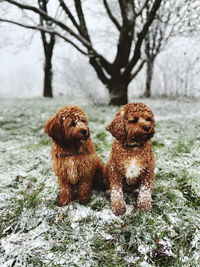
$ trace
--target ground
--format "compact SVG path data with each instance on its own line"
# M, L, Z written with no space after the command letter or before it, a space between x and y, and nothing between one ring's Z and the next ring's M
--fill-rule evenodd
M156 100L141 100L151 107L155 115L156 123L156 132L153 143L156 160L156 175L153 192L153 207L152 212L147 214L136 209L136 202L134 197L129 194L125 195L128 210L124 216L118 217L111 213L109 200L105 198L104 193L95 191L90 203L86 205L81 205L76 201L65 207L57 207L55 203L59 192L57 180L51 169L51 160L50 153L51 141L44 133L44 123L53 113L63 105L75 103L84 108L88 117L92 138L95 143L97 152L102 158L105 163L108 158L112 140L111 135L105 131L105 127L112 119L117 109L116 107L86 105L79 100L70 101L64 97L52 99L0 99L0 106L0 237L0 258L1 266L130 266L200 266L200 118L200 99Z

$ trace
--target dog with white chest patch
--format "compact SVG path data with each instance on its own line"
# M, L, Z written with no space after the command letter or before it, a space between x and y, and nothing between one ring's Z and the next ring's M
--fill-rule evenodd
M115 139L113 143L109 159L105 169L105 182L110 185L111 210L116 215L122 215L126 210L126 208L123 196L123 192L131 192L138 191L137 201L137 205L140 210L151 211L151 195L154 177L154 155L153 155L151 138L153 137L155 130L155 123L152 111L145 105L141 103L130 103L120 108L112 122L105 128L112 134Z

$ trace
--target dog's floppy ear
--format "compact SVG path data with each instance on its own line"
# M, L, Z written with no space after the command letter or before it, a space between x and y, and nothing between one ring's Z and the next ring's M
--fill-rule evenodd
M151 139L154 135L155 133L155 120L152 112L152 125L150 135L149 135Z
M57 112L56 114L49 118L50 119L46 122L45 129L45 133L47 133L58 145L62 146L66 144L66 139L63 127L63 120L62 116L59 116Z
M119 140L123 141L125 138L125 130L124 119L124 115L125 111L123 106L116 114L114 118L110 124L106 127L106 130L110 132L113 136L114 137Z

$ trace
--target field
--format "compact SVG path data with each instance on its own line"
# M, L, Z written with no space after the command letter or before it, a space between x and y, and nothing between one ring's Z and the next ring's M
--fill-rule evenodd
M1 239L0 248L0 266L136 266L180 266L200 266L200 101L192 99L166 100L167 99L141 100L151 107L155 115L156 123L156 132L153 143L156 160L156 175L153 193L153 207L152 212L147 214L136 209L136 202L133 196L126 194L127 212L123 217L117 217L111 213L109 200L105 198L104 192L94 191L92 201L86 205L81 205L76 201L65 207L57 207L55 203L59 192L57 180L51 169L51 160L50 153L51 141L44 133L44 123L61 105L75 103L63 97L52 99L0 99L0 235ZM108 158L112 142L112 136L105 131L105 127L112 119L117 109L116 107L96 106L82 103L80 99L74 102L84 108L88 117L92 138L95 143L97 152L105 163Z

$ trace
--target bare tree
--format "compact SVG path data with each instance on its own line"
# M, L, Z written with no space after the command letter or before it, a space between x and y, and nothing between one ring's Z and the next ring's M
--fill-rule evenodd
M174 1L168 0L163 0L163 1L156 15L155 19L151 25L149 31L145 37L145 46L146 68L146 83L144 97L151 97L151 86L153 75L155 60L159 54L166 46L169 40L176 33L174 32L176 25L181 23L180 14L180 8L184 5L183 1L179 1L178 3L174 3ZM146 13L149 14L149 9L147 5Z
M155 60L162 50L163 51L167 44L170 39L178 35L185 33L189 34L189 33L197 31L198 26L199 28L199 23L194 24L194 20L196 23L199 19L197 8L200 12L199 6L196 1L182 0L175 2L171 0L163 0L159 9L156 15L155 19L151 25L149 30L145 37L145 46L146 68L146 84L144 96L149 98L151 95L151 86L154 68ZM147 4L146 12L149 13L150 9Z
M119 0L117 1L120 12L120 16L119 18L113 13L107 0L103 0L103 4L109 18L115 27L118 33L118 42L116 45L116 53L111 63L106 57L106 56L98 52L92 41L86 21L83 6L83 1L79 0L73 0L74 5L72 9L72 1L68 3L62 0L57 1L64 14L68 17L68 20L57 19L35 5L30 5L14 0L1 0L24 10L26 10L40 15L44 20L48 21L57 26L56 29L49 28L45 25L40 26L26 25L29 28L41 30L53 34L60 37L77 49L81 53L89 57L89 62L95 70L99 79L106 85L110 93L110 103L119 105L127 103L127 93L128 85L141 69L145 62L144 60L141 60L141 48L145 37L151 24L155 17L157 11L161 4L162 0L153 0L150 6L149 12L139 30L136 29L137 19L139 21L150 0L137 1L131 0Z
M200 49L198 45L199 41L197 38L192 38L183 36L179 38L179 42L173 42L168 50L165 51L162 56L162 60L160 60L159 69L161 71L160 75L162 76L162 93L160 89L160 94L166 96L171 96L175 97L180 96L195 96L200 95L200 85L199 81L200 67L199 61L200 55Z
M44 53L44 73L43 92L43 96L46 97L52 97L53 95L52 80L53 73L52 72L52 61L53 51L55 43L55 35L52 31L52 21L44 18L40 13L39 15L39 23L37 23L33 20L31 20L31 21L33 25L27 25L24 18L24 22L20 23L22 22L15 21L11 19L0 18L0 21L10 23L22 27L29 29L40 31L41 35L41 37ZM47 7L49 0L38 0L38 9L39 9L47 14L48 14L48 10ZM6 1L1 1L0 3L3 2L8 2ZM23 15L27 16L27 13ZM45 28L46 30L43 29Z
M182 22L182 26L183 25L185 26L178 29L179 34L183 34L184 36L185 32L187 34L191 33L192 34L196 34L196 32L199 36L200 26L200 7L199 0L183 0L184 2L184 4L182 12L185 15L181 17Z

